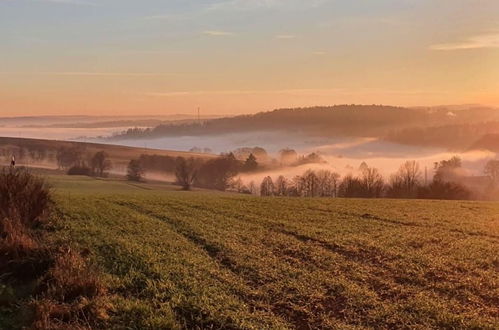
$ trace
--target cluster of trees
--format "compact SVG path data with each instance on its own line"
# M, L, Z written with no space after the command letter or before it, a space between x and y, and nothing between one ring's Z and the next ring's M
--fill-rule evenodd
M26 160L30 160L38 162L49 161L54 161L55 153L48 149L37 145L22 147L24 146L11 146L5 147L0 149L0 156L9 161L12 156L21 161Z
M140 181L143 177L144 173L151 170L172 173L175 175L176 184L180 185L185 190L190 190L193 186L224 191L230 188L234 185L234 178L240 173L255 171L258 167L258 163L255 156L251 154L243 161L237 159L232 152L215 158L209 159L177 157L175 158L167 156L151 156L143 155L138 159L130 161L127 168L127 179L134 181Z
M282 196L305 197L337 197L340 175L334 172L327 170L316 171L308 170L303 175L297 176L290 180L280 175L274 183L270 176L268 176L263 180L260 186L260 194L263 196Z
M272 159L264 148L258 147L252 148L239 148L227 154L222 154L220 157L209 160L203 160L197 157L194 166L200 173L199 179L195 180L195 184L202 187L214 189L225 190L229 188L225 181L231 181L222 178L227 176L231 179L238 174L266 170L283 166L296 166L313 163L325 163L324 159L316 153L300 156L294 149L284 149L280 151L278 159ZM140 165L143 171L161 173L170 173L175 174L178 170L179 163L183 164L179 157L175 157L162 155L143 155L136 160ZM217 171L224 174L216 175Z
M60 169L66 170L68 175L85 175L103 177L107 176L107 171L113 168L111 162L107 153L103 151L99 151L92 155L86 155L83 148L75 146L76 147L62 148L57 151L56 158L57 164Z
M416 161L408 161L401 165L398 171L387 180L382 176L378 169L371 167L364 163L360 166L358 175L349 174L341 179L339 174L326 170L315 171L309 170L302 175L297 176L290 180L280 175L275 181L269 176L264 178L260 186L260 196L325 197L366 198L394 198L449 199L470 199L474 196L469 189L459 182L462 171L461 161L457 156L435 164L435 173L432 181L428 184L426 183L419 165ZM492 182L499 182L499 161L490 161L484 170L490 177Z

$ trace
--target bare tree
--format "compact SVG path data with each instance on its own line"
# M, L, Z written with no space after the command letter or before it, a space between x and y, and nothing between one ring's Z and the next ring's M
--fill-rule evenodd
M384 186L384 181L382 176L379 172L378 169L366 166L362 171L361 180L363 191L363 197L373 198L377 198L382 197Z
M258 194L257 186L256 185L254 181L251 181L248 185L248 189L250 193L254 195Z
M194 158L185 159L184 157L177 157L177 163L175 171L175 175L177 184L181 185L183 190L190 190L196 178L198 170L198 164Z
M321 170L316 173L319 185L318 190L318 195L321 197L336 197L337 187L339 178L339 174L332 172L328 170Z
M270 176L266 176L268 177L264 178L261 184L260 192L261 196L273 196L274 194L274 185L271 177Z
M105 171L106 171L112 168L111 163L106 152L102 151L98 151L100 152L95 153L93 157L91 158L90 163L92 171L94 174L100 177L104 177L105 175Z
M416 198L418 189L420 187L422 178L422 174L419 165L416 161L408 161L401 165L397 173L393 174L390 179L390 183L388 189L388 196L396 198Z
M304 195L307 197L315 197L319 195L319 180L315 172L311 170L307 170L302 176L303 186Z
M494 185L499 182L499 160L489 160L485 166L484 171L484 172L491 180L493 185Z
M288 184L287 179L283 176L282 175L278 177L275 183L275 194L278 196L286 196L288 191Z
M249 189L244 183L241 177L236 178L238 179L233 180L232 185L233 189L239 193L251 193Z
M83 150L78 147L72 147L70 148L61 148L57 151L56 158L57 164L60 169L68 169L73 166L83 166L82 154L83 156ZM23 149L21 148L19 153L19 159L24 158L21 152Z
M343 178L338 188L338 196L346 198L359 197L364 197L364 191L363 184L359 178L349 174Z

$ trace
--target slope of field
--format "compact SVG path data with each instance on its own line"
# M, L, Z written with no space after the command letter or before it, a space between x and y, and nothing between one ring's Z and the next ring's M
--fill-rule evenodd
M57 212L65 226L64 233L74 238L82 248L89 248L94 258L104 271L114 306L108 326L114 328L145 329L193 328L262 329L357 328L472 328L491 329L499 327L499 204L470 202L267 198L208 192L180 192L176 187L59 176L50 178L56 192Z
M124 169L131 159L139 158L142 155L156 155L176 157L182 156L187 157L209 158L217 156L206 154L201 154L186 152L144 148L130 147L117 145L67 141L63 141L36 139L0 137L0 152L19 148L23 148L25 151L36 150L44 150L48 153L54 153L61 148L68 148L77 147L83 150L87 154L92 155L96 152L101 151L105 151L108 155L112 163L114 168L119 168ZM7 155L5 161L9 164L11 152L3 152ZM18 164L25 165L26 162L18 158ZM33 165L31 160L28 164Z

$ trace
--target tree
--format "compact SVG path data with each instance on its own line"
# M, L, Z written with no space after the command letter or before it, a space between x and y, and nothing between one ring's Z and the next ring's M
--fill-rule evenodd
M256 195L258 193L257 188L257 187L254 181L251 181L248 185L248 189L250 193L251 194Z
M102 151L100 151L95 153L93 157L91 159L90 163L92 171L94 174L100 177L104 177L105 175L105 171L106 171L112 168L111 163L106 152Z
M183 157L177 157L177 165L175 171L175 175L177 184L181 185L183 190L190 190L192 185L196 179L198 171L198 167L196 162L194 158L186 159Z
M466 200L471 199L472 193L469 189L462 185L458 183L454 182L448 182L440 180L434 180L431 184L426 187L419 188L418 198L429 199L456 200Z
M82 153L83 153L81 149L77 147L66 148L62 148L58 149L56 156L56 160L59 168L65 170L71 167L76 166L84 166L82 159ZM23 157L19 157L20 159Z
M318 195L321 197L336 197L337 187L338 181L340 176L336 173L334 173L328 170L321 170L316 173L318 181Z
M131 159L127 167L127 179L130 181L137 181L137 182L141 181L144 174L144 170L140 161L140 160L135 159Z
M238 173L241 168L241 163L236 159L232 153L213 159L209 160L200 167L195 183L202 187L224 191L231 185L233 179Z
M282 165L289 165L297 162L298 158L298 155L296 151L292 149L286 148L279 151L280 161Z
M384 181L382 176L377 169L366 166L363 168L361 178L362 188L363 192L362 197L371 198L377 198L382 197L384 186Z
M349 174L350 175L345 176L339 186L338 191L338 196L341 197L347 198L360 197L364 197L364 192L363 185L360 179Z
M448 160L444 160L435 164L435 173L434 180L441 181L458 181L460 176L462 175L461 170L462 166L462 162L460 158L455 156Z
M274 194L274 185L271 177L270 176L266 176L268 177L264 178L261 184L260 192L261 196L273 196Z
M418 189L421 184L422 174L420 170L419 164L415 161L408 161L403 164L395 174L391 176L389 185L387 193L389 197L396 198L416 198Z
M281 175L281 176L278 177L275 183L275 195L278 196L286 196L288 192L288 185L287 181L285 177Z
M499 182L499 160L489 160L485 166L484 171L484 172L490 179L493 185L494 185Z
M239 193L251 194L251 192L247 186L244 183L241 177L236 178L238 179L233 180L232 187L233 189Z
M258 167L258 163L255 156L252 154L254 153L250 153L243 166L243 170L246 172L250 172L256 170Z
M302 177L303 187L303 192L305 197L315 197L319 195L319 180L315 172L311 170L307 170L303 175Z

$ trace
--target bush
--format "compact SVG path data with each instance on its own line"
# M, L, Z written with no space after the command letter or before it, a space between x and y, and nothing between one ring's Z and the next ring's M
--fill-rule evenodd
M40 244L37 229L48 222L48 215L52 203L50 195L50 190L42 179L34 176L25 170L13 169L4 169L0 174L0 253L2 257L0 261L0 272L7 273L17 280L29 278L35 278L44 272L50 265L48 250Z
M422 199L430 199L453 200L468 200L472 198L472 192L467 188L461 184L454 182L447 182L440 180L434 180L431 184L426 187L421 187L418 192L418 197Z
M76 165L74 166L72 166L67 172L68 175L75 175L92 176L92 171L89 167Z
M32 305L34 312L31 329L83 329L91 328L107 318L106 291L97 272L80 253L74 252L68 248L62 249L49 239L42 225L47 223L51 205L50 190L43 180L24 170L4 169L0 174L0 287L2 296L7 281L11 284L19 283L25 287L27 283L39 283L32 293L34 299ZM15 300L8 297L8 304Z
M39 298L33 303L35 310L34 329L49 329L64 325L68 328L77 328L83 324L91 328L101 321L107 319L107 311L106 290L101 281L98 271L94 268L84 259L80 253L68 249L64 252L61 252L56 256L54 265L46 274L39 289L41 293Z
M43 179L35 176L25 170L9 169L3 169L0 173L0 221L4 222L4 219L17 219L29 228L34 228L48 219L48 213L52 204L50 189Z
M131 159L127 167L127 179L130 181L134 181L139 182L141 181L144 174L144 170L142 166L141 162L142 161L133 159L132 161Z

